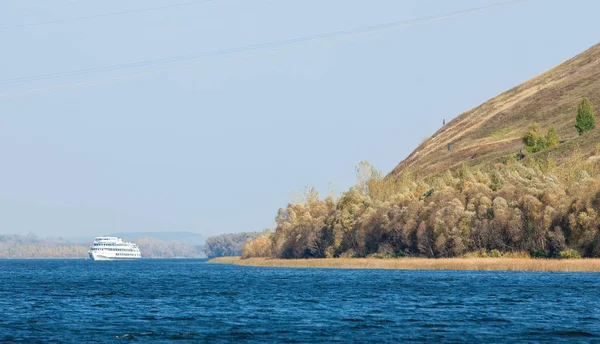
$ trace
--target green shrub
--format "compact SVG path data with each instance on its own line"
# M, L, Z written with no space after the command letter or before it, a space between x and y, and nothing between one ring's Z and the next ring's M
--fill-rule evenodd
M367 256L367 258L382 259L393 259L405 257L407 255L403 252L401 252L396 254L392 253L374 253ZM357 257L352 257L355 258Z
M522 139L523 143L525 144L525 148L527 152L531 153L535 153L540 151L546 148L547 144L545 136L541 132L539 125L536 123L534 123L529 126L526 135Z
M530 153L535 153L544 150L544 149L558 145L560 141L560 138L554 126L549 127L545 136L541 132L539 125L536 123L534 123L529 126L526 135L521 139L525 145L526 151Z
M560 141L560 138L554 126L550 126L548 129L546 136L546 146L549 148L558 145Z
M434 191L433 187L432 189L430 189L423 194L420 198L421 200L425 200L426 199L432 195Z
M548 252L542 249L534 249L530 250L530 256L533 258L547 258L549 257Z
M502 254L499 250L495 249L494 249L489 252L489 257L496 257L494 258L501 257L502 255Z
M569 249L560 252L560 258L565 259L580 259L581 257L578 251L577 251L573 249Z

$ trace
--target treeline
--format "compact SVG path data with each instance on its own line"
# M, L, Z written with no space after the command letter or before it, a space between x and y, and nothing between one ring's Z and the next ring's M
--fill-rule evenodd
M146 237L143 237L135 240L135 242L139 247L143 258L200 258L205 257L201 246L195 245L190 245L180 241L170 241L168 242L158 239Z
M243 233L225 234L211 237L206 240L204 247L204 251L209 258L229 256L241 256L242 254L243 247L247 242L249 240L255 239L263 233L257 232L245 232Z
M332 257L394 257L401 256L452 257L470 255L530 254L537 257L600 257L600 165L596 162L589 162L575 149L567 162L558 167L551 156L540 160L529 158L521 162L511 158L505 163L479 168L463 167L426 180L421 180L407 173L394 177L385 177L366 162L358 167L359 183L336 199L329 197L321 200L314 189L309 190L302 202L291 204L277 212L275 231L263 235L245 246L243 257L311 258Z
M88 247L84 245L71 243L60 241L48 241L40 239L30 234L26 236L20 235L0 235L0 258L82 258L87 257Z
M0 258L88 258L89 245L71 243L64 241L55 241L39 239L34 235L0 235ZM195 258L204 257L201 246L193 246L182 242L176 241L166 242L161 240L144 237L135 240L139 247L143 258Z

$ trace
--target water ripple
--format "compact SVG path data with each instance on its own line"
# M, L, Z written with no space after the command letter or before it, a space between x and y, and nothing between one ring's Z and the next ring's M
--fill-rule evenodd
M359 342L587 342L600 340L600 274L580 273L541 273L438 271L342 270L257 268L207 264L201 260L146 260L130 262L55 261L51 260L17 261L0 260L0 342L129 342L246 342L253 343L276 342L302 343Z

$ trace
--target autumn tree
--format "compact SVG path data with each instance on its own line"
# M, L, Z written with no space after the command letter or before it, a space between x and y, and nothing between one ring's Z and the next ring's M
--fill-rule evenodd
M367 161L361 161L357 167L355 168L357 180L356 186L359 191L367 195L369 191L369 183L374 180L378 181L383 178L383 174Z
M536 123L532 123L528 128L527 132L522 140L528 153L535 153L540 151L546 148L546 138L541 132L539 125Z
M560 138L554 126L550 126L547 131L546 135L543 135L539 126L537 123L533 123L528 127L528 131L522 139L522 140L525 145L526 151L530 153L535 153L543 150L550 147L556 146L560 142Z
M546 145L548 148L553 147L559 144L560 140L559 134L558 133L554 126L550 126L548 129L546 136Z
M523 162L476 167L464 165L440 175L427 178L414 177L393 179L386 177L366 163L362 163L357 170L360 182L335 199L331 197L321 200L314 189L307 190L299 203L292 203L278 212L275 231L250 242L245 246L244 257L266 256L284 258L353 257L394 257L401 256L456 257L476 252L483 255L498 255L502 252L525 252L540 257L600 257L600 235L598 231L600 220L600 171L595 163L585 160L576 149L572 156L562 164L546 162L534 156ZM550 126L546 135L542 135L539 126L533 125L525 141L536 147L547 147L558 143L559 139L556 129Z
M271 238L272 234L269 230L265 230L263 234L257 238L253 240L248 240L243 248L242 258L259 257L272 257L272 249L271 247L272 243Z

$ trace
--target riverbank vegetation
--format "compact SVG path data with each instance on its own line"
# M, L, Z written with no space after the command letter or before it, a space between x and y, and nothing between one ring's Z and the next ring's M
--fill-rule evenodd
M241 258L238 256L223 256L221 257L216 257L210 260L209 263L214 264L235 264L239 262Z
M464 166L454 171L448 171L438 176L422 179L408 173L385 177L368 163L361 163L357 169L358 183L336 199L329 197L321 199L315 189L308 190L302 202L292 203L278 211L275 231L266 233L245 246L243 257L299 258L402 257L406 256L438 258L472 255L508 255L523 251L537 258L557 258L600 257L600 166L596 160L587 159L575 148L566 162L558 166L550 154L542 157L530 157L522 161L507 156L505 163L475 167Z
M226 234L210 237L205 241L204 250L208 258L231 256L239 256L242 254L243 246L250 240L255 239L262 234L259 232L246 232L242 233Z

